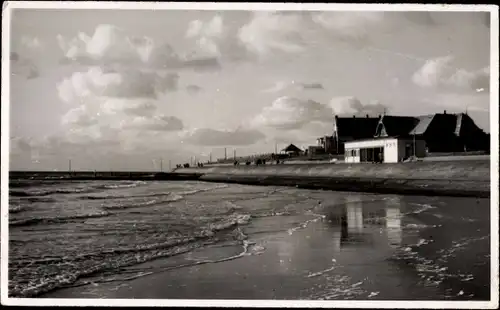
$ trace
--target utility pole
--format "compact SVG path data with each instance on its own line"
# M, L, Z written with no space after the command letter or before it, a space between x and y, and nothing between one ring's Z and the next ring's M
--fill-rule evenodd
M72 167L71 164L71 159L69 159L69 172L71 176Z
M212 154L210 151L209 157L209 161L211 164L212 160Z
M233 159L236 160L236 150L233 150Z
M416 143L415 134L416 134L414 130L413 137L413 155L416 159Z
M160 158L160 172L163 172L163 160L164 159Z
M227 148L224 148L225 158L226 161L227 159Z
M169 172L172 168L171 167L171 160L169 160Z

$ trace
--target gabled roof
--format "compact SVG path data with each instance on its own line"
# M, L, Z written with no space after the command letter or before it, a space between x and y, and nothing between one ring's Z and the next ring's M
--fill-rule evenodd
M355 139L362 139L371 138L374 136L377 125L379 121L378 117L373 118L365 117L335 117L338 134L339 137L351 137Z
M419 116L417 117L419 122L418 123L415 127L415 128L408 133L411 135L421 135L425 133L434 118L435 114L431 114L433 115L427 115Z
M287 152L298 152L302 151L302 150L293 144L290 144L290 145L283 149L282 151Z
M419 122L419 119L415 117L399 116L394 116L384 115L380 120L375 133L376 136L380 135L395 136L399 136L408 134Z

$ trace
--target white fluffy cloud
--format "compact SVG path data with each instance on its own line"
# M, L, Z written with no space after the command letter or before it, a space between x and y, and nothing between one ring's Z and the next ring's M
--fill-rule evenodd
M277 99L269 106L265 107L259 114L250 120L250 125L254 128L265 127L281 131L291 131L295 130L308 131L313 134L320 134L325 131L325 126L330 126L333 119L334 115L344 116L351 115L363 116L367 114L374 116L389 112L389 108L377 101L372 101L365 104L355 97L333 97L328 104L324 104L311 100L306 100L285 96Z
M78 36L68 41L60 35L57 36L58 42L66 57L73 60L92 60L113 61L117 60L126 61L136 61L138 60L147 61L152 48L152 40L148 38L138 38L134 39L127 36L122 29L112 25L103 24L97 26L93 35L91 36L81 32Z
M216 15L210 20L205 22L200 20L195 20L190 22L186 34L187 38L195 39L198 46L203 53L208 56L220 56L221 54L219 43L223 39L225 35L224 30L223 20L220 15Z
M205 146L227 146L250 145L255 143L265 138L264 134L257 130L251 129L245 129L239 128L235 130L221 130L205 128L200 128L189 131L185 133L184 140L191 144Z
M72 109L65 114L62 119L62 123L65 125L73 125L79 127L86 127L94 125L98 123L97 118L89 112L87 106L83 105L76 108Z
M362 103L358 98L351 96L345 97L337 97L330 99L329 105L334 113L339 116L349 116L353 115L358 116L363 116L368 115L372 117L384 114L385 113L390 113L390 108L376 100L369 101L368 103Z
M443 88L451 90L468 91L489 90L489 81L490 79L489 68L484 68L474 71L468 71L464 69L460 69L453 66L453 56L446 56L428 60L412 77L414 83L421 87Z
M154 72L144 72L136 70L126 70L118 71L114 70L106 71L99 67L92 67L84 72L76 72L69 77L60 82L57 86L60 98L67 102L72 102L77 98L92 96L117 97L120 98L156 98L164 92L176 90L178 83L178 75L174 73L165 74L161 74Z
M301 31L304 30L302 26L304 21L302 15L282 14L271 12L255 12L250 22L242 27L239 32L239 39L247 49L259 55L265 56L276 51L292 53L302 52L304 48Z
M249 22L241 28L238 36L240 41L248 50L261 56L269 55L275 52L298 53L302 52L309 46L313 46L324 38L345 42L357 46L362 46L376 40L376 35L399 31L406 27L413 27L417 25L433 25L434 21L429 12L369 12L343 11L327 11L325 12L257 12Z
M384 12L338 12L330 11L328 12L324 12L313 14L312 17L313 21L328 31L332 35L342 40L346 40L354 42L361 42L367 40L369 34L375 30L375 28L385 27L384 20Z
M332 116L332 111L328 106L312 100L304 100L287 96L283 96L275 100L271 105L264 108L261 113L252 119L251 124L257 128L263 126L283 130L299 129L308 123L316 121L322 122L331 120Z
M57 86L60 98L73 107L62 118L62 123L66 132L72 135L80 143L89 143L84 139L114 139L130 148L133 143L140 142L142 138L137 138L137 134L141 132L173 132L182 130L184 126L181 120L173 116L164 115L156 111L161 98L166 92L176 90L178 82L178 75L173 73L165 74L157 72L132 69L103 70L99 67L91 67L87 71L77 72L60 82Z
M146 36L139 37L135 36L130 36L122 29L113 25L106 24L102 24L97 26L92 36L82 32L70 40L58 34L57 39L64 56L63 63L76 62L84 65L119 64L147 66L155 69L164 68L168 69L199 68L216 68L220 67L216 59L202 55L180 55L173 49L171 45L165 42L155 42L155 40Z

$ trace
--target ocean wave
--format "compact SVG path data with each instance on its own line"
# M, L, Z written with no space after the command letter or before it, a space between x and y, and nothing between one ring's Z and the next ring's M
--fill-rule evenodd
M178 201L183 199L185 197L178 195L173 194L175 195L169 195L170 197L166 199L154 199L142 202L128 203L122 204L108 205L104 205L100 207L107 210L125 209L134 208L138 208L148 206L158 205L160 204Z
M36 259L17 260L11 268L22 274L29 274L23 271L24 268L28 269L37 266L41 269L47 265L58 266L59 274L55 275L41 275L28 281L10 282L9 293L10 297L34 297L57 288L84 285L88 283L79 284L75 282L80 278L108 270L114 270L138 264L158 258L181 254L217 242L219 238L213 238L217 232L233 229L235 233L229 236L243 244L243 251L236 255L216 260L197 261L193 264L215 263L235 259L249 254L248 248L252 243L247 241L247 237L238 226L247 224L250 220L250 215L242 214L232 214L232 215L215 223L210 224L201 229L192 236L173 239L164 242L145 244L140 244L134 247L111 248L92 253L79 254L72 257L47 257Z
M418 209L407 213L408 214L418 214L426 211L432 209L433 209L437 208L429 204L414 203L410 203L410 205L418 206L419 207Z
M147 182L143 181L136 181L131 183L127 182L128 183L115 184L99 186L97 188L107 189L111 189L130 188L136 187L147 184Z
M211 191L213 190L226 188L230 185L225 184L224 185L220 185L207 188L195 189L186 191L178 192L177 194L185 196L186 195L191 195L203 192Z
M56 194L75 194L92 192L94 190L91 188L75 188L71 189L52 189L48 190L28 191L23 191L13 190L9 191L9 195L15 197L29 197L46 196Z
M146 194L128 195L87 195L79 197L79 199L84 200L104 200L123 199L142 198L155 197L170 196L175 195L175 197L181 197L191 195L202 192L206 192L208 191L227 187L227 185L218 186L206 188L190 190L178 192L166 192ZM127 185L119 186L121 185L106 185L101 188L111 189L132 187L139 186L137 185L133 186ZM179 200L178 198L173 201Z
M25 207L24 207L20 205L9 205L9 213L17 213L21 212L25 210Z
M15 180L9 180L8 184L9 188L22 188L38 186L57 185L66 184L71 182L72 183L78 183L77 181L69 180L58 180L54 181L44 180L30 180L22 179L18 180L14 179Z
M79 197L79 199L84 200L110 200L123 199L142 198L155 197L159 197L171 195L171 193L170 192L167 192L163 193L144 194L134 195L107 195L109 196L104 195L100 196L94 195L88 195Z
M26 182L22 183L17 183L9 184L10 187L18 189L12 190L9 191L9 195L13 197L32 197L45 196L57 194L76 194L91 193L97 191L111 189L121 189L132 188L147 184L147 182L141 181L130 182L115 184L85 184L85 187L80 187L64 189L58 188L52 188L40 190L18 190L21 188L32 188L37 186L58 185L64 184L64 182L51 182L43 181L45 182L29 183ZM106 199L109 198L104 196L102 198L99 196L91 197L93 196L88 196L82 199ZM76 184L82 185L82 183L76 182Z
M101 212L79 215L68 216L54 217L36 217L24 219L14 220L9 221L9 226L27 226L42 223L47 224L60 223L78 219L94 218L107 216L111 213L105 211L101 211Z

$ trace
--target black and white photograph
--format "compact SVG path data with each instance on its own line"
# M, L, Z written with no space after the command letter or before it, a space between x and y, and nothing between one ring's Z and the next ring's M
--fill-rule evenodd
M499 288L498 231L498 5L351 4L327 3L65 2L6 1L3 6L2 21L1 299L3 305L262 307L435 308L497 309Z

